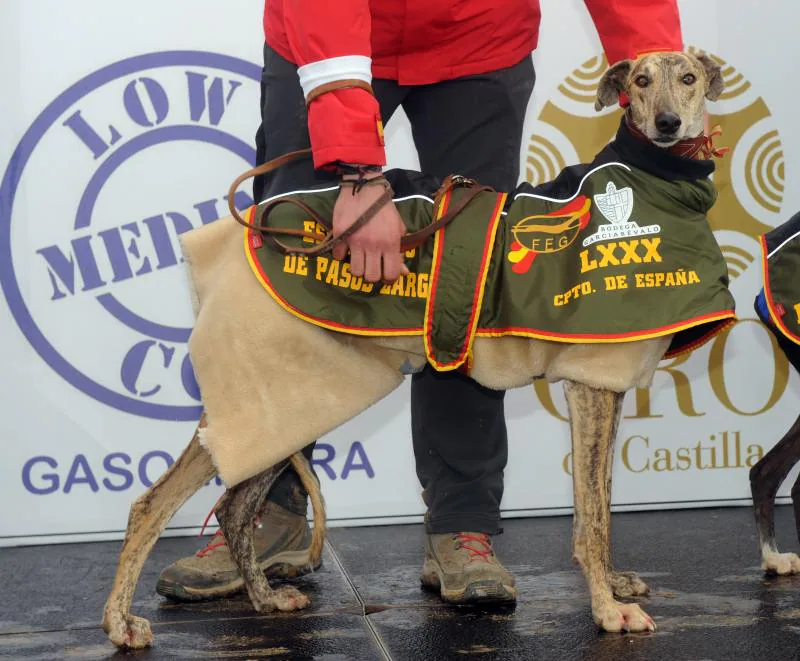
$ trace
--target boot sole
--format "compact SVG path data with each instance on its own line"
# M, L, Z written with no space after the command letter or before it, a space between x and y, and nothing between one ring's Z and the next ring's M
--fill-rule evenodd
M516 603L517 594L515 587L493 580L474 581L459 589L446 589L439 566L426 560L423 569L421 580L423 587L433 591L437 591L444 602L454 604L485 604Z
M189 587L178 582L159 577L156 587L156 592L160 595L174 601L183 602L193 602L214 600L232 596L244 591L244 582L241 576L227 583L216 586L204 588ZM287 551L276 554L259 563L262 570L268 579L293 579L310 573L320 568L323 563L313 566L309 561L308 550Z

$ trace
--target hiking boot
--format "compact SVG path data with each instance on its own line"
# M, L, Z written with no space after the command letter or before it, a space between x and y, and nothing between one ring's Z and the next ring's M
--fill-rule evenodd
M516 602L515 579L496 558L489 535L481 533L462 532L445 534L426 534L425 557L421 581L426 588L439 591L442 600L449 603L457 603Z
M161 595L177 601L197 601L227 597L244 590L244 583L231 556L224 536L221 530L214 535L206 546L194 555L180 559L163 570L158 580L156 590ZM322 564L311 566L309 555L311 533L305 515L296 514L274 503L268 501L254 522L254 544L259 564L268 578L288 579L303 575L315 570Z

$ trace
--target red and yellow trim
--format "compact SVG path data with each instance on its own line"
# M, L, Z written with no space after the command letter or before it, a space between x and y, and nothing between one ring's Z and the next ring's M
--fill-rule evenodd
M577 334L557 333L522 327L514 327L495 329L477 328L497 230L499 226L506 194L499 195L487 233L479 273L477 278L465 341L456 360L445 363L436 360L431 346L432 322L432 308L435 300L445 232L441 230L434 235L434 251L430 275L430 288L422 327L406 328L368 328L346 325L306 314L293 306L276 291L258 259L252 237L261 235L249 229L244 229L244 248L249 265L257 280L278 305L301 320L332 331L361 336L423 336L427 360L439 371L452 371L460 368L466 363L470 368L472 347L475 337L497 337L512 336L564 343L579 344L623 343L655 338L677 333L706 323L721 322L708 333L686 346L666 354L664 358L671 358L693 351L737 321L734 310L727 310L702 316L650 330L616 334ZM774 311L774 303L771 295L766 264L766 245L762 236L764 277L766 298L771 317L778 327L795 343L800 344L800 338L791 333ZM437 212L437 220L445 213L452 196L448 192ZM254 223L256 206L252 206L245 214L248 223Z
M304 321L325 329L348 334L363 336L415 336L422 335L423 331L422 327L405 329L389 328L366 328L346 325L308 315L293 306L276 291L256 256L256 249L251 238L255 231L245 227L244 236L244 244L246 256L252 271L262 286L275 301L279 305L288 312ZM256 206L252 206L246 213L246 220L252 225L255 221L255 214Z
M482 256L475 284L469 320L463 344L456 360L445 363L437 361L432 344L433 320L433 312L438 284L444 235L442 230L436 233L430 282L429 298L426 304L424 322L424 345L427 359L432 366L439 371L452 371L460 368L470 355L479 319L489 267L495 244L495 240L507 194L501 193L497 195L497 200L485 238ZM442 204L438 216L444 213L450 200L450 192Z
M737 318L730 318L720 322L707 333L699 337L695 341L681 347L674 351L668 351L664 356L665 359L674 358L690 353L699 348L718 335L737 323Z
M439 230L434 235L434 242L431 269L429 276L429 284L428 297L425 308L423 323L424 333L424 345L427 358L429 362L433 359L430 349L430 335L432 327L432 310L438 285L438 277L442 255L443 231ZM452 197L452 190L448 190L443 197L438 209L436 211L435 220L439 220L444 215Z
M772 294L770 285L768 263L768 248L766 242L766 238L763 234L760 238L762 256L762 267L765 297L770 317L773 322L786 338L796 344L800 345L800 337L793 332L786 326L782 320L782 315L778 315L776 311L776 306Z
M677 333L704 324L729 320L730 324L737 320L734 310L727 310L716 313L712 313L681 322L645 331L636 331L618 334L578 334L556 333L527 328L478 329L475 334L479 337L492 337L515 336L572 344L621 343L651 339ZM718 326L705 337L692 344L692 350L700 346L727 326Z

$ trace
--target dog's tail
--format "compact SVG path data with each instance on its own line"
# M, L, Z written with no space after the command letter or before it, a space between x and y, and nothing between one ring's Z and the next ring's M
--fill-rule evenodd
M313 524L311 545L309 552L311 565L316 566L320 564L326 533L326 521L325 506L319 483L307 459L300 451L290 457L291 464L309 495L311 501L314 519Z

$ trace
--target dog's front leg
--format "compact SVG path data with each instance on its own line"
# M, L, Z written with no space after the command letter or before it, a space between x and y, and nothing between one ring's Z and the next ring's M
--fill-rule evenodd
M581 568L587 580L590 593L593 618L603 630L614 632L655 630L655 623L638 605L618 603L614 598L611 585L612 573L610 557L610 479L614 443L623 394L593 388L568 381L564 386L569 409L572 438L574 503L573 556Z
M272 589L259 565L253 541L253 521L270 488L289 464L285 461L247 480L227 491L215 510L232 556L245 583L252 604L257 612L269 612L277 609L283 611L292 611L305 608L310 602L309 598L292 586L284 586L276 590Z
M775 542L774 519L774 501L779 488L791 470L800 458L800 416L787 433L750 471L751 491L762 559L762 569L769 574L787 574L800 573L800 559L795 553L779 553ZM800 477L792 490L797 532L800 539Z
M202 446L196 431L193 439L175 463L141 496L131 506L126 534L121 552L113 587L105 606L102 628L117 647L142 648L150 645L153 638L148 620L130 614L131 603L141 570L153 546L174 514L199 488L216 474L210 455ZM197 430L206 425L203 417Z

